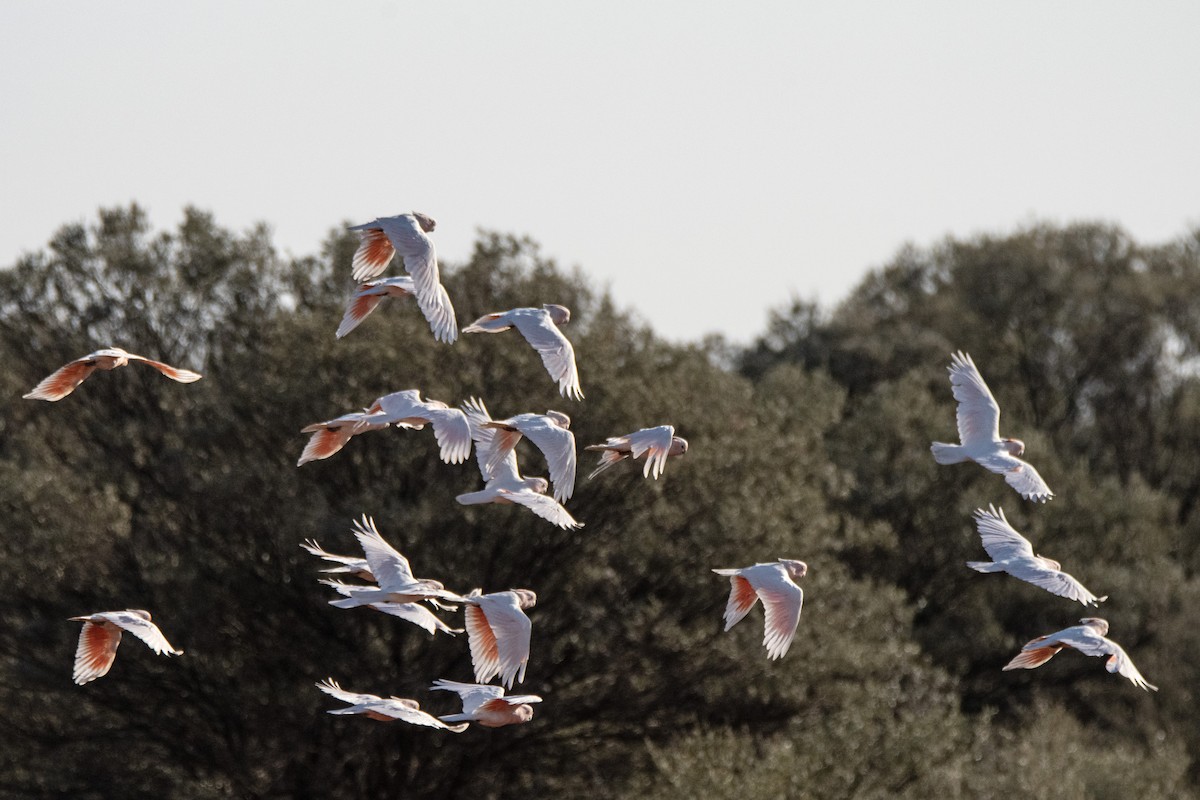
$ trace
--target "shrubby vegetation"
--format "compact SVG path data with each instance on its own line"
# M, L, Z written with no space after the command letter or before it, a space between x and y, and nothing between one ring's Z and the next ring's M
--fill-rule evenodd
M1182 798L1197 796L1200 718L1193 712L1200 648L1196 625L1200 478L1200 236L1150 248L1107 226L1049 227L904 251L829 313L802 302L776 312L760 341L735 354L721 341L669 346L576 274L563 273L528 241L483 233L469 262L443 268L460 320L522 304L568 304L586 401L561 400L533 352L503 337L466 337L452 347L434 342L414 305L390 300L344 341L333 338L348 290L353 237L334 233L321 256L287 261L273 250L267 230L232 233L194 210L173 233L154 233L137 207L104 211L95 226L64 226L45 250L0 273L0 403L0 504L6 523L0 609L0 795L146 798L431 796L994 798L1013 796ZM435 637L381 614L333 610L302 539L351 553L350 520L365 512L424 574L460 589L535 588L533 651L524 690L546 698L529 726L451 734L324 714L333 704L311 685L330 674L351 690L414 697L435 713L451 713L454 699L426 691L433 678L470 679L465 638ZM458 507L453 497L480 485L475 465L444 466L428 433L389 431L356 438L336 457L296 468L304 424L359 408L385 392L414 387L452 404L478 394L496 416L556 407L572 415L579 444L670 421L693 446L655 483L630 466L580 484L569 508L587 527L563 533L518 507ZM1102 661L1065 653L1034 673L999 671L1025 640L1075 622L1083 608L1010 578L975 574L961 563L982 556L969 514L991 502L1003 506L1013 524L1109 600L1100 612L1160 694L1148 695L1104 671ZM979 468L935 466L927 444L955 434L945 364L958 347L970 351L1057 498L1036 508ZM709 568L798 556L811 565L799 637L783 661L765 659L760 613L722 634L728 583ZM69 679L78 628L66 616L123 607L149 608L183 656L159 659L126 643L110 676L80 688ZM204 381L181 387L144 368L97 376L57 405L18 399L57 365L109 343L205 373ZM522 450L525 472L545 471L539 454Z

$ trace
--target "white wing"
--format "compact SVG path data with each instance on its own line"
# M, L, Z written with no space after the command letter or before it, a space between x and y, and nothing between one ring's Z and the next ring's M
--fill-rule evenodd
M383 539L371 518L364 514L361 522L354 521L354 534L362 547L370 569L381 589L388 591L395 591L397 587L404 588L416 582L408 560Z
M957 423L960 439L963 446L970 447L989 443L999 440L999 421L1000 411L997 403L970 356L960 351L952 355L952 364L949 369L953 395L958 402Z
M992 559L998 562L1018 558L1034 558L1034 552L1029 541L1018 532L1007 522L1002 509L998 510L990 505L988 510L978 509L974 512L978 531L982 540L982 545Z
M133 634L144 642L157 654L169 653L175 655L180 655L183 651L173 648L157 626L147 618L132 610L116 612L104 612L99 615L121 628Z
M439 631L453 635L464 632L463 630L452 628L436 616L430 609L419 603L406 603L378 602L370 604L372 608L382 612L402 619L424 629L433 636Z
M977 462L991 471L1004 476L1007 483L1026 499L1043 502L1053 497L1053 493L1034 467L1028 463L1005 452L999 452L976 458Z
M1106 669L1111 673L1117 673L1127 678L1140 688L1157 691L1159 688L1147 682L1137 669L1128 655L1117 643L1097 633L1087 626L1075 626L1051 637L1062 643L1070 646L1089 656L1107 656Z
M375 220L404 262L405 269L412 276L414 291L420 308L430 325L437 339L449 343L457 340L458 332L453 306L441 283L434 243L425 233L412 215L394 216ZM372 276L361 276L356 272L354 278Z
M508 479L514 483L520 479L515 452L511 448L493 464L489 464L495 445L496 429L482 426L493 421L482 400L475 398L470 398L462 404L461 408L468 420L471 436L475 444L477 463L484 481L496 479Z
M459 409L438 407L427 403L424 412L433 425L434 433L440 447L441 460L446 463L458 464L467 460L470 456L472 440L472 428L465 413Z
M1036 556L1028 559L1015 560L1004 563L1005 571L1014 576L1056 595L1080 602L1085 605L1095 605L1107 598L1099 598L1084 587L1082 583L1071 575L1043 564Z
M540 415L521 415L514 420L519 431L538 447L546 458L549 468L550 478L554 488L553 497L560 502L570 498L573 494L576 475L576 445L573 433L569 430L553 423L547 417ZM501 431L501 437L506 433Z
M769 570L751 570L747 576L764 605L765 615L764 643L770 659L780 658L787 653L796 631L803 603L803 590L786 575L782 566Z
M499 698L503 698L505 693L503 687L492 685L462 683L445 679L437 679L431 688L435 690L452 691L459 695L463 704L463 710L465 714L473 714L480 706L489 701Z
M643 471L644 477L648 477L652 475L656 480L663 471L672 445L674 434L673 426L665 425L652 428L642 429L623 438L628 442L634 459L646 454L646 460Z
M516 596L511 592L500 592L475 598L473 603L467 606L467 628L477 680L486 681L498 674L504 686L511 687L514 680L522 683L529 654L532 623L518 605Z
M509 318L525 338L541 356L544 365L551 377L558 383L561 395L580 401L584 396L581 390L573 347L569 341L544 309L518 309L509 313Z
M521 505L531 510L538 516L551 522L557 526L564 529L571 528L575 529L583 527L583 523L577 522L565 508L551 497L526 489L513 491L505 489L499 489L498 494L516 504Z

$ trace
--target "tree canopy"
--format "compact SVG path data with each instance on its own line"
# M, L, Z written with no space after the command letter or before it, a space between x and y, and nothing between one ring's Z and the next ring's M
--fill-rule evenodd
M451 347L434 341L413 302L389 301L346 338L336 340L356 237L335 231L320 256L281 258L265 228L233 233L193 208L173 232L154 232L135 206L102 211L94 224L63 226L45 249L0 272L1 398L0 505L7 520L0 605L0 793L6 796L161 797L731 796L985 798L1038 793L1051 781L1061 797L1197 797L1200 723L1191 709L1200 653L1195 624L1199 476L1200 233L1165 246L1143 246L1109 225L1050 226L903 251L831 312L801 302L775 312L762 339L740 352L718 341L671 345L578 274L561 270L529 240L481 232L469 262L442 267L461 322L510 307L558 303L569 306L585 401L561 399L533 350L504 337L466 336ZM324 714L337 705L313 686L329 675L352 691L417 698L431 713L455 713L453 698L427 691L434 678L471 679L466 637L431 636L384 614L334 609L304 539L352 554L351 521L365 513L418 570L458 590L532 588L538 595L525 691L544 697L529 725L454 734ZM515 506L460 507L453 498L481 485L475 466L441 464L432 435L398 430L356 437L337 456L296 468L303 427L408 387L453 405L478 395L496 417L556 407L569 413L580 446L647 426L671 423L692 447L655 482L627 463L579 486L569 509L586 527L563 532ZM999 671L1026 640L1074 623L1082 609L1009 577L977 575L962 564L983 556L970 512L989 503L1108 601L1099 612L1160 694L1146 695L1079 654L1064 654L1035 672ZM1058 496L1036 508L979 467L934 465L928 443L954 436L954 406L944 366L956 348L971 352L1004 410L1003 427L1019 437ZM785 659L766 659L760 610L725 634L721 618L730 583L710 570L782 558L808 562L801 630ZM125 646L109 676L80 688L69 679L78 628L67 616L120 608L149 608L182 657L166 659ZM139 368L95 377L59 404L19 398L58 365L110 344L205 374L186 387ZM521 446L523 472L545 474L541 454Z

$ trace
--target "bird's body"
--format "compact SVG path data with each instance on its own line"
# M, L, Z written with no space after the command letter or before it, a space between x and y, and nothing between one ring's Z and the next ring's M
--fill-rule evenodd
M203 377L196 372L178 368L131 353L117 347L108 347L68 363L45 378L31 391L23 395L23 399L39 399L53 402L61 399L72 393L74 389L96 370L111 370L133 363L143 363L156 369L165 376L179 383L192 383Z
M507 419L484 422L478 427L495 431L487 454L486 463L481 462L485 475L496 474L522 437L528 437L546 458L549 467L550 479L554 488L553 497L560 502L570 498L574 490L577 459L575 439L570 430L571 419L561 412L551 410L544 414L525 413Z
M714 573L730 577L731 589L724 616L726 632L746 616L757 600L762 599L765 615L764 643L770 659L780 658L787 653L796 631L803 604L803 590L793 581L807 575L807 565L800 560L781 559L775 562L759 563L749 567L728 569L712 569Z
M614 465L627 458L637 459L644 454L646 458L643 470L644 477L652 476L656 479L662 474L668 457L681 455L687 452L688 446L687 440L674 435L675 429L669 425L643 429L627 435L608 438L604 444L586 446L589 451L601 451L601 457L598 465L588 477L592 478Z
M412 278L412 291L436 338L447 343L453 343L458 337L457 323L452 303L441 282L434 242L426 235L437 227L435 220L418 212L382 218L349 228L360 232L361 242L353 258L353 277L360 282L381 275L395 254L399 253L406 269Z
M374 695L354 693L343 690L334 679L328 678L316 684L320 690L349 705L345 707L330 710L326 713L338 715L363 715L378 721L387 722L402 721L416 725L447 730L458 733L466 729L468 724L449 725L435 717L421 710L418 701L405 698L392 697L386 698Z
M485 315L463 329L463 333L500 333L515 327L539 354L548 373L558 384L561 395L577 400L583 399L573 347L557 326L570 321L570 310L560 305L547 304L540 308L519 308Z
M462 505L489 504L519 504L561 528L575 528L582 527L561 504L546 494L549 488L548 480L540 477L522 477L519 472L515 451L511 449L489 470L487 465L494 442L496 430L485 425L493 421L482 401L472 398L463 403L462 409L469 421L476 452L476 459L486 486L480 491L458 495L456 500Z
M470 684L440 679L433 684L432 689L457 692L463 702L463 714L441 715L440 720L448 722L474 722L485 727L495 728L529 722L533 716L532 704L541 702L542 698L535 695L520 695L506 696L503 687L492 685Z
M536 594L526 588L482 595L477 589L467 596L465 611L467 632L476 681L486 683L499 674L503 686L511 688L514 681L523 682L530 651L531 622L523 611L536 605Z
M394 276L363 282L357 287L348 304L343 318L335 334L339 339L345 336L357 327L378 305L386 297L401 298L415 294L413 278L406 276Z
M1044 663L1065 647L1073 648L1086 655L1093 656L1107 656L1106 671L1119 674L1129 679L1134 685L1144 689L1157 691L1158 687L1147 682L1137 669L1128 655L1119 645L1106 637L1109 627L1106 620L1099 618L1083 618L1080 625L1070 627L1045 636L1037 637L1023 646L1022 651L1004 667L1004 671L1019 669L1033 669Z
M150 613L143 610L129 609L122 611L99 612L83 616L70 617L71 621L84 621L77 648L73 673L74 682L81 685L106 675L112 666L123 631L129 631L143 641L157 654L181 655L183 651L174 649L151 619Z
M1085 605L1097 605L1108 597L1097 597L1072 576L1062 571L1060 562L1034 554L1031 543L1013 528L1004 516L1003 512L990 505L989 510L977 509L975 513L978 531L985 549L992 558L993 562L967 562L967 566L984 573L1005 572L1054 594L1080 602Z
M943 465L974 461L993 472L1003 475L1007 483L1026 499L1044 502L1054 495L1033 466L1019 458L1024 452L1024 443L1016 439L999 437L1000 410L996 401L970 356L960 351L953 355L949 369L953 395L958 402L957 413L957 425L961 444L957 445L939 442L932 443L931 450L936 462Z

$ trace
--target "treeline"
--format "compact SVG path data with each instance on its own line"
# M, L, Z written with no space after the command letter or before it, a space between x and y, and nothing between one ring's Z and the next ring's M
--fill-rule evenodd
M561 400L534 353L500 337L465 337L452 347L435 342L413 304L390 300L345 340L336 340L356 237L334 233L319 257L282 259L265 229L234 233L193 209L174 232L153 232L140 209L105 210L94 225L65 225L45 248L0 273L0 507L4 516L0 638L0 797L661 797L982 798L1011 796L1182 798L1197 796L1200 719L1194 712L1200 644L1195 622L1200 484L1200 235L1165 246L1142 246L1112 226L1049 227L904 251L831 312L801 302L775 313L763 338L740 353L717 340L679 347L540 254L532 241L485 233L467 264L442 266L460 321L518 305L567 304L586 401ZM366 512L419 571L456 589L532 587L538 594L526 691L545 697L530 725L452 734L324 714L333 705L312 684L330 675L352 690L416 698L437 714L458 710L426 689L434 678L469 679L466 639L426 633L383 614L334 610L302 540L353 553L350 520ZM356 438L336 457L296 468L304 425L358 408L386 392L413 387L452 404L477 394L497 416L557 407L571 414L580 446L652 424L673 423L692 445L655 483L630 466L580 484L569 509L587 527L564 533L518 507L459 507L453 497L481 485L475 466L441 464L432 437L394 430ZM978 575L962 565L983 555L969 515L989 502L1108 601L1099 611L1159 694L1142 693L1092 659L1066 653L1035 672L1003 673L999 669L1028 638L1075 623L1083 608L1007 577ZM1035 508L981 468L935 466L927 445L955 434L946 363L959 347L974 355L1016 436L1058 497ZM766 660L759 616L721 632L728 582L708 570L783 557L809 562L798 640L783 661ZM183 657L165 659L124 647L110 676L80 688L69 677L78 629L66 616L125 607L149 609ZM146 369L98 376L56 405L19 399L53 368L108 343L205 373L202 382L181 387ZM540 454L521 451L526 474L545 472Z

